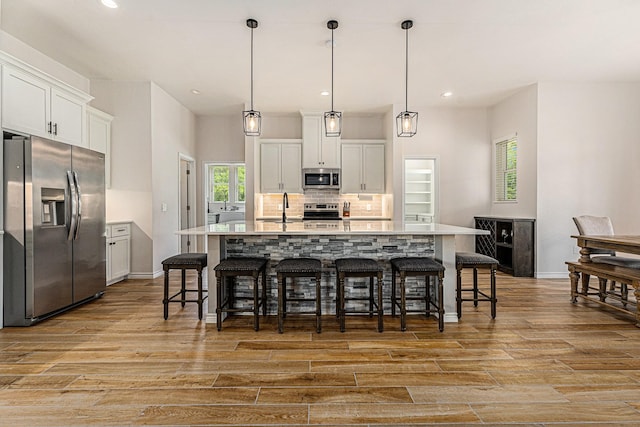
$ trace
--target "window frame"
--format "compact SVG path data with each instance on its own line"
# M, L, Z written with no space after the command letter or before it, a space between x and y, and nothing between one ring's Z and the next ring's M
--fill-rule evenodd
M226 203L229 205L245 205L246 201L246 167L245 163L239 162L207 162L204 164L205 176L205 190L207 203L224 205L225 201L215 201L215 185L212 181L212 177L210 172L213 168L220 167L225 167L229 168L229 178L227 182L228 188L229 199ZM244 184L245 192L244 194L245 200L238 200L239 196L239 175L238 170L241 168L245 168L245 180Z
M493 140L493 197L494 203L518 203L518 134L516 133L504 137L498 138ZM508 154L508 145L515 142L515 156L513 168L508 168L509 163ZM509 185L507 177L510 173L515 175L514 194L514 198L508 198L508 192ZM504 152L504 158L500 162L497 157Z

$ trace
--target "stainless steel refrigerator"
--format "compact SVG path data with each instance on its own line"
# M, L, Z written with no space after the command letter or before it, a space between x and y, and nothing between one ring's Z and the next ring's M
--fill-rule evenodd
M74 146L33 136L27 137L4 132L4 326L26 326L103 295L106 284L105 205L104 154Z

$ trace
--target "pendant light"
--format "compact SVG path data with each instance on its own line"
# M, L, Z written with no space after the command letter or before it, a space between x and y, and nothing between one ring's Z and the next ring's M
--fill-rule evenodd
M405 30L406 34L405 47L405 104L405 111L401 112L396 118L397 132L397 137L411 137L416 134L417 130L418 113L414 112L408 111L408 31L413 25L413 20L406 20L401 23L401 28Z
M258 21L254 19L247 19L246 24L251 30L251 109L243 111L244 132L246 136L260 136L261 128L261 113L253 109L253 29L258 28Z
M334 41L333 32L338 26L338 22L334 20L327 21L327 26L331 31L331 111L324 112L325 132L326 137L339 137L341 134L341 126L342 112L334 111L333 99L334 87L333 81Z

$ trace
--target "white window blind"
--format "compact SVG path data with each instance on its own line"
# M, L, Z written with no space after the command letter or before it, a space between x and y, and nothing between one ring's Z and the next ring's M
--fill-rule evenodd
M496 143L496 174L495 191L496 201L517 201L517 135L511 138L502 140Z

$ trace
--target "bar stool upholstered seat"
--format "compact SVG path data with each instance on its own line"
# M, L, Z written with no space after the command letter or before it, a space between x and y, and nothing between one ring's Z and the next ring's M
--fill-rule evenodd
M336 313L339 321L341 333L345 331L345 315L350 314L367 313L371 317L375 312L378 317L378 331L383 332L383 306L382 302L383 270L376 260L365 258L341 258L335 260L338 284L337 289L336 304L337 302ZM345 297L345 283L347 278L353 278L356 277L369 277L369 292L367 297ZM364 311L354 309L347 312L345 308L345 301L354 301L352 300L368 301L369 305L369 309ZM374 290L373 288L374 278L377 278L377 302L374 298Z
M292 312L287 309L287 301L301 302L310 301L315 301L315 311L297 311L298 314L315 314L316 318L316 329L317 333L321 333L321 278L322 264L320 260L311 258L286 258L279 262L275 269L277 274L278 286L278 331L282 334L284 319L287 314ZM315 298L288 298L287 293L287 278L301 278L315 278Z
M219 332L222 327L222 313L233 313L244 312L253 313L254 321L254 330L259 331L259 311L261 306L265 317L266 316L267 306L266 271L269 260L267 258L255 257L233 257L222 260L214 269L216 276L216 290L217 304L216 308L217 326ZM242 276L251 277L253 281L253 306L246 308L235 308L235 300L240 298L235 298L235 282L237 278ZM260 293L258 279L262 276L262 290Z
M390 260L392 268L392 287L391 296L392 316L395 317L396 313L396 307L400 308L401 322L401 330L406 331L406 312L416 312L425 313L428 318L431 313L438 315L438 319L439 331L442 332L444 327L443 281L445 268L441 263L430 257L398 257ZM424 277L425 281L425 292L424 296L417 296L407 297L406 292L405 281L407 276ZM425 302L425 309L406 309L406 300L415 300ZM430 286L432 277L437 279L436 290L436 295L437 301L433 301L431 297ZM397 274L400 278L400 297L399 302L396 293L396 278Z
M496 318L496 305L497 301L496 294L496 271L498 264L497 260L489 256L477 253L469 252L456 252L457 286L457 294L456 298L457 304L457 314L459 319L462 315L462 301L473 301L476 308L479 301L489 301L491 304L491 314L492 318ZM490 280L490 296L478 289L478 269L489 269L491 277ZM464 268L473 268L473 288L462 288L462 277L461 273ZM464 298L462 292L473 292L473 298Z
M184 253L167 258L162 262L164 273L164 296L163 300L164 310L164 320L168 319L168 306L170 302L180 302L183 308L187 302L197 302L199 319L202 320L203 307L202 309L203 302L207 297L207 290L203 289L202 280L202 271L207 265L207 254L203 253ZM181 290L169 298L169 274L171 269L181 269ZM186 289L186 270L193 269L197 270L198 275L197 284L197 289ZM186 296L188 292L197 292L197 299L188 300Z

